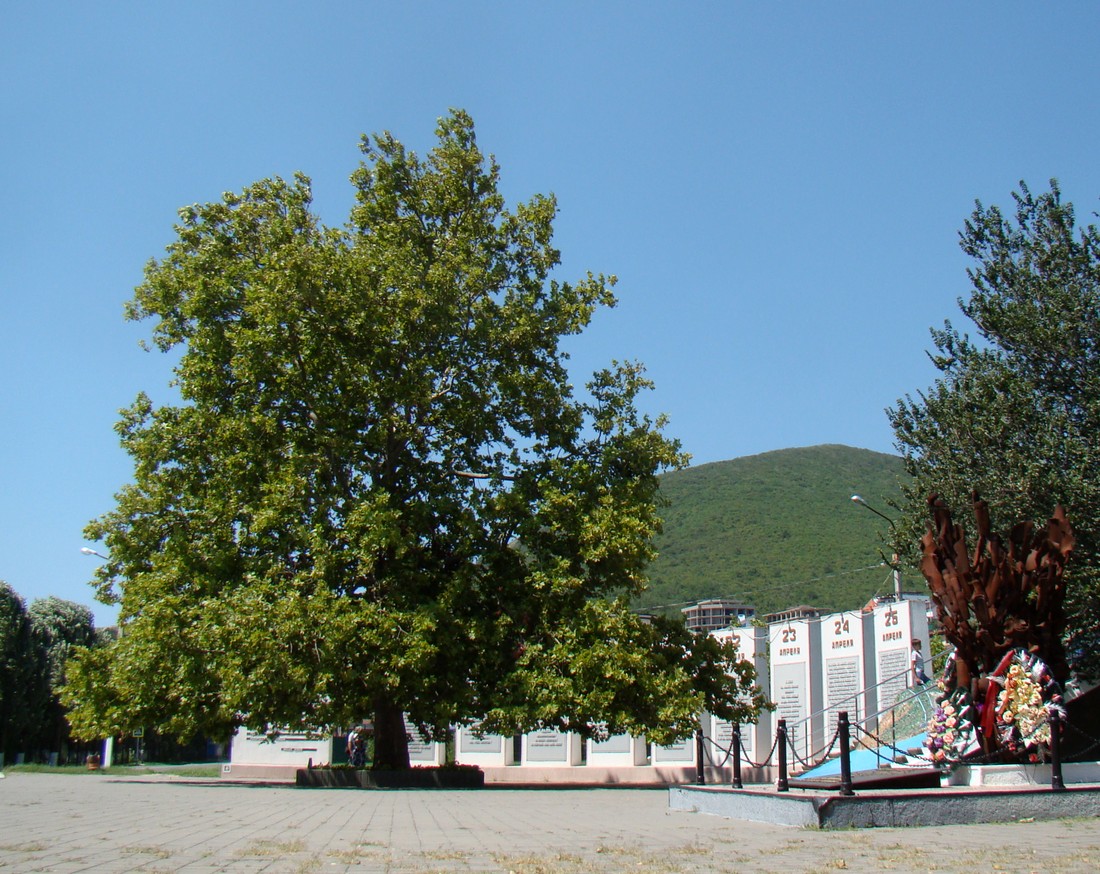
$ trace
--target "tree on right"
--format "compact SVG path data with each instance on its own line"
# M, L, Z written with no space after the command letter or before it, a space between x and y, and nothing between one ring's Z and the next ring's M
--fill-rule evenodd
M1047 519L1061 504L1077 536L1076 549L1066 571L1067 651L1074 668L1083 675L1100 675L1100 314L1100 234L1094 224L1078 227L1073 205L1063 200L1057 180L1051 180L1049 190L1036 195L1021 181L1011 214L978 202L960 234L961 249L975 262L969 269L970 297L958 299L961 312L973 325L973 337L948 322L931 332L934 348L929 354L940 374L930 388L902 398L888 412L898 449L912 478L904 484L896 547L912 555L929 522L928 497L935 492L949 506L967 506L974 491L987 500L993 528L1007 530L1020 519Z

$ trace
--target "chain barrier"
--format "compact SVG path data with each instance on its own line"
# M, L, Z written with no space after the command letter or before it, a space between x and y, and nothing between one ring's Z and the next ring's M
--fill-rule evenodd
M1001 752L974 751L958 758L937 762L921 747L922 752L902 748L857 723L850 723L851 737L862 747L877 753L888 752L894 760L903 756L907 762L918 763L931 767L941 767L945 765L950 769L963 765L985 765L1002 762ZM785 733L786 745L785 750L806 772L828 762L840 739L841 730L838 718L837 728L828 744L819 754L813 750L804 757L799 754L795 741L789 733ZM1061 756L1061 762L1087 761L1087 755L1100 747L1100 739L1061 718L1058 722L1064 734L1070 733L1090 743L1069 757ZM736 741L732 740L728 748L704 734L704 754L708 764L716 768L724 768L733 758ZM762 769L776 765L775 759L781 735L777 730L771 747L762 761L755 761L740 748L740 762L752 768ZM1052 727L1049 715L1020 740L1025 744L1044 728ZM722 753L721 761L717 761L711 748Z
M728 749L713 739L704 735L704 741L724 754L722 762L715 764L709 749L704 747L706 758L712 766L720 768L725 766L733 756L733 741ZM741 763L750 767L762 769L772 765L772 757L777 750L778 736L773 740L773 744L763 762L755 762L745 754L743 744L741 750Z
M725 767L726 763L730 760L733 750L733 743L728 750L721 746L718 742L704 734L703 739L710 746L704 746L704 754L709 764L713 767L720 768ZM724 753L723 761L716 764L711 754L710 747L713 747Z
M704 741L724 754L722 762L716 764L710 754L710 750L705 748L708 761L712 766L720 768L725 766L733 756L734 743L732 741L728 749L716 741L704 735ZM754 762L745 754L743 744L741 750L741 763L750 767L762 769L772 764L772 757L777 748L778 738L776 738L764 761L760 763Z
M759 763L753 761L747 757L742 748L742 761L752 767L760 769L768 767L772 764L772 758L778 748L779 739L777 733L774 737L772 746L763 762Z
M801 757L795 748L788 734L788 747L795 761L802 765L804 770L808 771L820 766L829 760L829 756L838 743L840 734L839 725L828 745L821 754L820 758L813 762L814 751L808 753L809 762Z
M791 737L787 735L787 747L793 758L806 770L810 770L827 762L839 742L840 730L839 724L828 744L819 754L815 751L808 754L807 759L800 756ZM710 766L720 768L725 767L733 755L733 742L728 748L723 746L713 739L704 735L703 740L707 743L704 747L704 754ZM761 769L774 765L773 757L778 749L779 737L777 733L773 741L773 745L762 762L755 762L745 754L742 746L741 762L753 768ZM711 752L711 747L723 753L722 762L716 762Z
M1076 753L1071 757L1063 757L1063 761L1071 762L1076 761L1087 761L1084 755L1100 747L1100 740L1085 732L1073 724L1063 721L1062 724L1067 731L1072 731L1079 736L1091 742L1090 745Z

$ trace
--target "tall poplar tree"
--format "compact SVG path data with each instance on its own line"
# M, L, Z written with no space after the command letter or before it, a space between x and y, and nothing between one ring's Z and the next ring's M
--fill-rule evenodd
M9 584L0 579L0 760L11 763L17 753L29 751L37 725L37 715L32 707L33 693L37 680L37 662L30 621L24 601Z
M560 255L551 244L555 199L538 195L508 211L498 188L498 166L479 151L470 117L457 110L439 122L437 146L422 160L387 133L361 141L365 159L352 177L356 200L345 228L325 227L312 212L309 179L267 179L214 203L185 208L166 257L150 263L126 314L153 323L152 340L161 351L179 349L179 404L156 407L144 394L125 413L117 429L135 465L134 482L117 494L117 507L86 530L110 550L98 578L100 598L121 602L122 637L109 648L85 651L71 668L66 694L76 732L91 735L153 725L180 735L220 733L241 724L257 729L338 727L372 714L376 731L376 767L408 766L404 717L437 738L453 723L477 719L500 733L552 725L588 733L634 731L665 741L689 734L701 706L727 718L747 718L761 703L750 668L731 651L665 622L646 624L626 606L642 588L658 522L658 473L686 462L679 445L636 405L648 384L640 364L613 364L575 393L560 340L583 330L598 307L612 306L614 278L591 274L572 284L552 277Z
M97 638L93 615L89 607L53 596L32 601L27 612L37 664L35 683L28 691L33 704L32 712L38 722L40 747L46 750L60 752L69 732L69 724L57 695L64 684L67 662L75 649L96 646Z
M1008 530L1019 520L1045 521L1061 503L1077 536L1077 548L1067 567L1067 606L1070 611L1069 655L1077 667L1094 673L1100 665L1100 397L1100 234L1095 225L1077 226L1073 204L1063 201L1057 181L1051 180L1050 191L1035 195L1021 182L1012 215L979 203L960 234L962 250L973 259L970 296L958 305L978 331L973 339L950 324L932 332L935 351L930 355L941 375L929 390L901 399L888 413L912 481L904 485L906 510L899 547L916 545L928 519L927 496L936 492L961 520L973 489L989 503L993 530Z

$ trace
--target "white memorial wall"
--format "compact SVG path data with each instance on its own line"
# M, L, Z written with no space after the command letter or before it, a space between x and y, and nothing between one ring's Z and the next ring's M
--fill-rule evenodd
M250 731L241 726L231 740L230 757L231 763L243 765L266 765L305 768L311 763L315 765L326 765L332 763L332 737L298 733L283 733L271 740L266 734Z
M742 659L750 662L755 669L757 686L765 690L770 689L769 632L767 627L747 626L716 631L711 633L720 639L734 639L737 643L739 655ZM760 714L756 723L744 723L740 726L742 755L743 761L755 761L758 755L764 756L771 747L774 732L772 715L768 710ZM733 726L731 722L712 717L708 735L722 750L731 749Z
M670 745L653 745L652 759L653 765L696 765L696 741L694 737L690 737Z
M821 745L823 732L822 677L820 619L802 619L769 625L770 661L770 700L776 704L774 719L784 719L791 749L802 758L810 757Z
M910 659L912 650L911 640L921 639L922 651L927 659L929 651L929 639L926 601L903 600L879 605L873 611L874 642L874 688L877 695L876 710L881 712L893 706L899 695L911 685Z
M478 734L476 725L455 728L455 761L461 764L476 765L482 767L498 767L516 764L513 738L490 734Z
M836 728L838 712L847 711L851 723L861 721L869 712L867 698L870 675L867 654L872 644L873 625L871 615L855 611L827 615L821 621L823 698L825 707L824 726L826 738L831 737Z
M410 723L406 716L405 723L408 739L410 764L414 766L440 766L446 763L446 748L445 744L431 741L423 736L414 724Z
M632 767L643 766L649 763L649 755L648 744L645 738L623 734L611 736L602 741L587 740L586 759L587 765L593 767Z
M805 759L821 754L824 742L834 735L837 712L847 710L853 723L870 719L896 702L898 695L911 685L911 640L920 639L927 672L931 675L927 599L882 603L870 613L852 611L808 619L715 631L714 636L736 639L741 657L754 664L758 684L776 705L774 713L762 713L757 723L741 725L743 761L764 760L773 744L775 719L784 718L796 755ZM620 735L585 743L577 734L548 730L531 732L519 738L477 733L476 726L455 728L455 762L484 767L572 767L581 766L624 767L696 764L696 745L694 737L668 746L649 745L645 738ZM282 734L274 740L241 728L234 737L231 748L232 763L303 767L332 762L332 738L301 734ZM445 745L428 741L408 722L412 765L439 765L446 761ZM703 713L703 733L721 749L731 748L733 725Z
M569 732L561 732L555 729L542 729L523 735L521 764L542 767L559 767L580 765L582 754L582 740L579 735Z

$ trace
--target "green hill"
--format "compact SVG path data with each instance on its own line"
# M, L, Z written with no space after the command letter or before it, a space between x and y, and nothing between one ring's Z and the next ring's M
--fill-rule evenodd
M875 593L893 591L889 568L882 566L882 552L890 528L885 520L850 500L857 493L878 510L891 515L887 501L900 497L900 481L905 475L900 457L838 445L824 445L806 448L788 449L698 466L662 476L661 489L669 504L663 511L664 530L657 541L660 556L650 569L651 586L636 603L639 608L665 608L661 612L672 612L683 603L706 598L730 597L752 604L761 612L772 612L805 603L831 612L859 608ZM910 573L903 578L903 589L918 591L924 584Z

